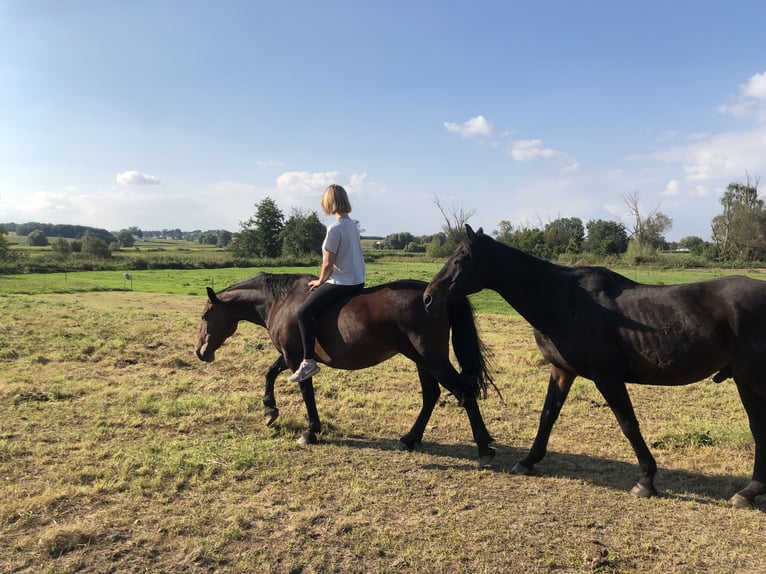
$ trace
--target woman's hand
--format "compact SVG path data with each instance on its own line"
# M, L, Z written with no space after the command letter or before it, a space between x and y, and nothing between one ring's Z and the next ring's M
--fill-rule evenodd
M321 286L321 280L317 279L314 279L308 283L309 289L311 291L315 290L320 284Z

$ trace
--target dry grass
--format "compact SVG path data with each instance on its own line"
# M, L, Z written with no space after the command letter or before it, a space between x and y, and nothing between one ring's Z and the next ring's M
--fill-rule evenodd
M294 440L306 422L298 389L281 379L277 391L282 415L274 429L263 427L260 398L263 373L275 356L264 330L244 324L211 365L197 362L191 351L202 299L125 292L51 296L4 296L0 304L0 572L287 572L761 572L765 539L764 501L754 510L731 510L725 500L748 480L752 462L752 440L732 384L706 382L680 389L631 387L636 410L659 463L658 498L638 501L627 492L639 474L633 456L608 409L589 381L577 381L536 476L522 478L509 473L534 436L548 373L534 348L529 327L519 318L482 314L479 325L494 354L505 404L493 395L481 404L487 423L499 445L494 469L477 471L467 418L446 394L434 414L421 453L395 452L394 441L411 426L420 403L414 367L401 357L355 374L325 369L315 382L325 429L320 446L301 449Z

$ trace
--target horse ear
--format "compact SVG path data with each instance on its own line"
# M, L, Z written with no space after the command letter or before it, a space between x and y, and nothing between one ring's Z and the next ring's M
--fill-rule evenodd
M219 298L217 296L215 292L211 287L207 287L207 294L209 299L212 304L220 304L221 302Z
M477 235L470 226L470 225L466 224L465 225L467 236L470 241L474 241L476 239L476 235ZM478 233L480 234L482 233L482 229L480 227Z

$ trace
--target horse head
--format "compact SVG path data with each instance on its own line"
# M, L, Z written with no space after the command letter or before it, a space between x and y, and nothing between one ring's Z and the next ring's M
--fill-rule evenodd
M219 298L213 289L207 287L208 300L202 313L195 350L196 355L201 361L212 362L215 357L215 351L236 331L239 320L231 306Z
M485 268L482 264L483 254L480 248L483 241L492 240L484 235L482 227L475 232L466 224L466 238L460 243L442 268L432 279L424 291L423 300L426 310L431 313L438 314L443 313L451 302L457 299L479 291L485 286Z

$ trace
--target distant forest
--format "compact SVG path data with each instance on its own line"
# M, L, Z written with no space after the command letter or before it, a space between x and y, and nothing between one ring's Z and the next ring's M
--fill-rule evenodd
M39 230L49 237L61 237L71 239L81 239L87 234L94 236L102 240L108 244L116 241L114 234L104 229L78 225L62 224L55 224L35 222L21 223L23 224L9 223L0 224L0 228L4 228L7 232L13 232L20 236L26 236L35 230Z

